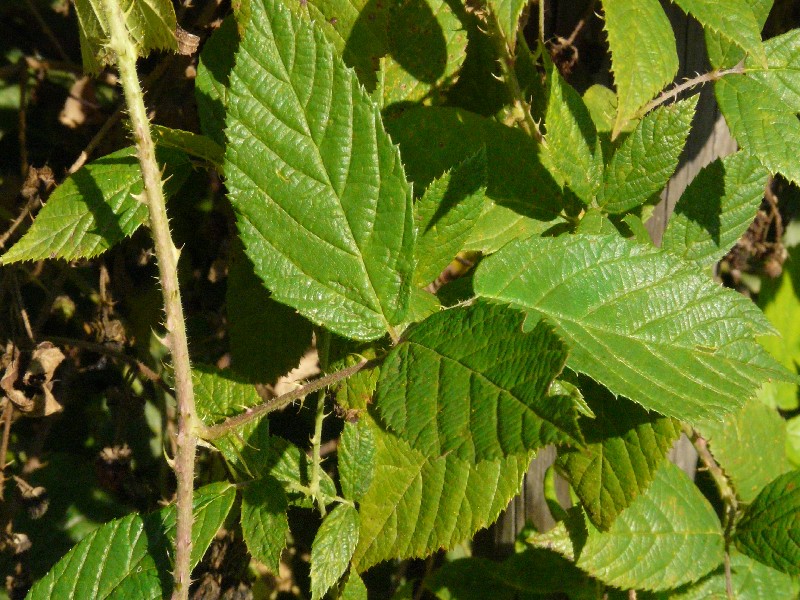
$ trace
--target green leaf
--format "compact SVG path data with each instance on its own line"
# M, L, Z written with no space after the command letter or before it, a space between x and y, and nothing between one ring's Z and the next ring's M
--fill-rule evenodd
M415 248L416 266L414 274L414 286L422 287L434 281L462 249L476 222L480 217L484 207L487 178L486 150L481 149L478 153L435 180L415 206L417 243Z
M685 100L661 107L645 116L630 135L625 139L615 153L606 169L601 189L597 201L598 205L611 213L623 213L643 204L662 191L677 167L682 150L690 131L698 96L693 96Z
M713 68L720 69L733 67L745 58L745 54L738 43L731 41L717 32L706 29L704 32L709 61ZM759 32L763 29L775 0L746 0L756 20Z
M595 418L581 417L579 422L587 447L560 452L556 464L559 470L570 483L594 525L604 530L608 529L620 513L633 503L639 495L647 490L670 449L680 433L679 423L650 412L623 398L615 398L605 389L593 382L584 380L580 387Z
M636 499L629 508L621 513L608 531L604 533L591 529L577 561L577 566L607 584L624 589L667 590L696 580L718 566L723 560L724 544L722 527L712 507L683 472L669 462L664 462L647 492Z
M402 440L384 432L375 431L377 449L375 474L372 484L360 503L361 525L358 544L352 560L354 567L362 571L383 560L402 557L423 557L443 547L449 547L470 537L479 529L493 522L518 490L532 457L531 453L471 464L452 454L429 459Z
M143 516L132 514L101 526L83 539L52 568L49 573L32 587L27 597L31 600L58 598L148 598L154 600L170 594L170 589L162 588L162 584L170 584L172 567L170 559L175 532L175 507L173 505L154 513ZM195 491L193 502L192 547L191 566L196 565L226 518L235 498L235 488L228 483L215 483Z
M233 69L235 53L238 47L239 37L234 17L229 15L205 43L199 57L195 82L195 96L201 128L204 134L224 148L226 141L224 133L226 111L228 103L228 88L230 73Z
M242 532L250 554L257 560L265 565L276 575L279 571L281 554L286 545L286 539L289 529L287 514L288 501L281 483L272 477L267 476L250 483L242 493L241 520Z
M374 476L376 445L373 432L366 419L361 419L356 423L346 422L340 440L338 451L338 468L343 496L347 499L358 503L369 488Z
M466 56L467 32L456 9L463 14L463 9L458 3L450 3L444 0L399 0L389 4L388 41L389 56L385 57L382 76L382 105L386 107L396 102L409 102L440 103L444 98L444 91L454 82Z
M800 144L800 122L795 114L796 110L786 104L780 94L765 83L747 75L728 75L715 82L715 95L720 108L733 135L741 147L757 157L770 172L781 174L793 182L800 183L800 167L795 150ZM774 135L777 130L781 135Z
M505 307L480 302L468 307L452 309L435 314L410 332L404 341L392 350L382 365L376 398L376 407L384 423L424 456L434 457L450 454L469 462L495 459L535 449L554 442L574 442L581 439L575 407L568 397L548 396L549 385L562 370L566 357L566 349L548 325L541 321L531 333L522 333L523 314Z
M587 205L592 203L603 176L603 161L602 152L591 116L580 95L562 78L557 69L551 63L549 68L550 90L545 120L546 130L545 142L542 158L543 162L556 177L564 182Z
M388 51L388 23L390 3L378 2L367 0L309 0L305 6L301 3L288 3L292 9L310 16L332 44L348 66L353 68L362 84L370 92L376 88L376 72L379 67L380 60Z
M556 238L535 238L512 243L480 264L474 279L476 294L507 302L553 320L557 332L570 348L567 366L598 381L616 395L625 396L647 408L694 424L738 409L769 378L785 379L792 377L754 341L754 336L774 331L754 304L731 290L721 288L697 270L695 266L657 249L613 236L566 235Z
M367 589L361 577L355 572L351 571L340 596L341 600L367 600Z
M126 25L139 56L146 56L151 50L177 50L177 41L175 35L177 25L175 12L172 3L168 0L119 0L119 4L125 17ZM75 8L79 26L81 50L84 69L89 74L98 74L104 65L115 63L115 58L108 45L110 38L110 31L102 0L75 0Z
M736 528L735 541L740 551L763 564L789 574L796 575L800 574L800 471L796 470L780 476L768 484L745 511Z
M740 47L759 63L765 66L767 61L765 50L761 40L761 29L763 25L759 23L748 0L727 0L722 10L717 0L673 0L681 9L692 16L707 30L713 31L732 43Z
M230 338L231 368L251 381L261 383L273 383L276 378L287 373L298 365L305 351L312 346L312 324L289 307L275 301L254 272L252 263L237 246L229 271L226 295L226 308Z
M52 194L23 238L0 258L3 264L26 260L61 258L70 260L95 257L135 232L148 218L147 205L136 198L144 191L140 169L134 148L126 148L92 162L68 177ZM170 178L165 186L166 193L177 191L191 172L191 163L183 152L161 150L158 154L159 161L166 169L165 176Z
M495 121L461 109L438 107L415 107L387 120L386 126L393 140L399 144L405 168L416 189L422 190L448 170L485 148L487 160L488 176L484 210L465 246L465 250L495 251L512 239L529 236L544 231L558 219L563 206L562 194L556 182L540 162L536 143L521 131L507 127Z
M399 153L382 127L380 116L351 70L347 69L320 31L289 12L278 0L259 0L251 4L252 19L237 56L236 66L231 74L225 170L230 199L236 211L240 235L257 274L266 282L276 300L292 306L312 321L346 337L365 340L377 339L403 320L407 309L413 265L413 223L411 190L405 179Z
M336 583L346 570L358 542L360 521L358 511L352 506L345 504L339 504L323 521L312 544L311 557L311 585L312 599L322 598L329 589Z
M371 368L362 370L341 382L336 389L336 402L346 410L360 412L365 410L372 401L372 397L375 391L379 374L379 368ZM372 359L376 358L375 348L365 348L360 350L358 354L349 354L339 368L344 368L352 366L365 359Z
M662 242L662 248L690 261L694 261L701 265L711 265L721 259L744 233L754 219L762 201L767 177L766 171L756 159L746 152L739 152L725 158L716 160L701 170L682 194L668 223Z
M162 147L175 149L202 160L209 166L222 173L223 153L222 147L210 138L190 132L156 125L152 125L152 131L154 142Z
M494 14L504 42L512 52L512 56L516 45L516 37L520 18L524 9L528 4L530 0L490 0L488 4L490 11Z
M679 66L675 38L671 25L658 0L603 0L608 40L611 52L612 68L618 96L618 110L613 131L613 137L617 136L628 120L636 116L637 112L675 77Z
M309 495L311 460L307 453L295 445L282 438L274 436L269 438L269 443L262 447L259 456L265 467L262 473L270 475L283 483L290 503L302 507L311 508L313 503ZM320 491L326 503L332 502L337 496L336 486L328 474L321 471Z
M584 93L583 101L590 115L598 133L609 133L613 130L615 117L617 113L617 97L613 90L605 86L598 84L590 86ZM622 128L621 132L631 132L637 125L639 120L634 118L629 121L627 125Z
M795 113L800 112L800 29L793 29L783 35L772 38L765 43L767 55L767 69L763 69L752 60L748 59L745 64L748 74L753 78L779 94L784 102Z
M798 587L791 577L761 564L735 551L730 552L732 597L738 600L762 600L766 598L793 598L797 596ZM687 589L669 595L670 600L728 600L724 568L720 567L712 573Z
M788 248L788 255L783 265L782 275L777 279L764 278L758 298L757 303L778 334L760 337L758 341L776 360L792 372L796 372L800 363L800 247ZM758 397L767 404L785 411L793 411L798 408L798 386L796 382L771 381L765 384Z
M425 580L425 586L443 600L482 600L490 598L494 600L529 600L549 598L554 595L572 598L592 598L597 584L576 568L574 564L554 552L542 549L530 548L513 555L501 563L481 558L465 558L446 563Z
M786 457L786 424L776 410L764 404L757 399L751 399L739 412L723 416L723 421L710 420L699 429L708 442L713 455L732 482L738 498L745 503L752 502L760 490L775 477L787 471L790 467Z

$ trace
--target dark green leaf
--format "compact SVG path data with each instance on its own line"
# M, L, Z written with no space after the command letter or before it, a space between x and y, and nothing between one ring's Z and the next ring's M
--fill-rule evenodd
M497 459L556 442L574 442L580 440L575 407L568 397L548 396L550 384L563 368L567 351L550 326L541 321L531 333L522 333L523 314L505 307L480 302L471 306L443 311L431 317L414 329L389 355L382 366L376 398L376 407L384 423L414 448L427 457L452 455L469 462Z
M592 522L599 528L607 530L620 513L648 488L680 431L679 425L673 420L645 410L624 398L615 398L605 389L593 382L584 379L581 386L585 398L595 418L580 417L580 426L586 442L586 448L560 452L556 464L561 472L571 484Z
M203 133L224 148L226 141L224 133L225 117L228 101L228 85L239 40L235 19L231 16L224 20L220 26L207 40L200 54L195 82L195 94L200 122Z
M288 502L283 488L277 480L269 476L250 482L242 494L241 519L242 532L249 551L254 558L265 565L276 575L279 571L281 554L286 545L286 537L290 530L286 513Z
M30 600L61 598L141 598L154 599L169 595L172 583L170 558L175 532L175 507L171 506L158 512L143 516L135 514L113 521L93 531L60 560L46 576L35 584L26 597ZM192 565L197 564L227 516L235 497L235 488L227 483L216 483L197 490L194 496L194 520L192 526Z
M737 547L745 554L768 566L788 574L796 575L800 574L800 471L796 470L780 476L768 484L758 495L737 524L735 539Z
M148 206L139 199L143 189L140 167L133 148L126 148L92 162L71 175L54 191L28 231L1 259L3 264L26 260L38 260L52 258L71 260L96 256L135 232L148 218ZM157 154L168 178L165 191L169 193L178 190L191 171L191 163L183 152L172 150L161 150Z

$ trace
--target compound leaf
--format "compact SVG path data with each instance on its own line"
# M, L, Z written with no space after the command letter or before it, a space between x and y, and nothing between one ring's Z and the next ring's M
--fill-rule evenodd
M730 0L725 3L724 10L720 10L720 4L714 0L673 0L681 9L695 18L705 29L717 33L728 41L740 47L762 65L766 65L767 59L764 47L761 41L761 27L748 0Z
M153 50L177 50L176 30L177 26L175 11L170 0L119 0L119 4L125 17L126 25L139 56L144 56ZM99 73L103 65L115 62L114 54L108 47L110 32L102 0L75 0L75 9L79 25L80 41L84 70L88 73Z
M384 423L423 455L433 457L450 454L469 462L497 459L556 442L573 442L580 439L575 408L569 397L548 396L549 385L562 370L567 350L546 322L540 322L532 332L522 333L523 314L506 307L479 302L471 306L443 311L429 318L413 330L388 356L382 367L376 397L376 407Z
M648 490L619 515L607 533L591 529L577 561L579 567L606 584L625 589L664 590L695 581L719 565L723 561L724 543L722 527L712 507L688 478L679 468L665 460Z
M675 38L671 25L658 0L603 0L607 32L618 99L618 109L612 137L617 136L628 120L635 116L637 112L675 77L679 66Z
M695 261L701 265L712 265L722 258L745 232L754 219L762 201L767 177L766 169L751 155L744 151L716 160L701 170L682 194L668 223L662 242L662 247L686 260Z
M25 260L36 260L58 258L69 260L94 257L131 235L148 220L148 206L138 199L143 190L140 167L134 148L126 148L98 159L78 170L57 187L26 233L0 260L4 264ZM161 149L156 155L165 168L168 179L165 190L168 194L177 191L191 171L191 164L184 152Z
M684 145L689 133L697 101L697 95L676 103L661 107L645 116L615 152L606 170L597 201L599 206L611 213L622 213L641 205L663 190L676 168Z
M800 471L796 470L780 476L765 486L745 512L741 519L737 524L735 539L736 545L743 553L768 566L788 574L796 575L800 574Z
M580 425L587 447L560 452L556 464L559 470L570 483L591 521L600 529L607 530L621 512L631 505L649 486L671 447L680 434L680 426L673 420L647 411L623 398L615 398L605 389L593 382L582 381L581 390L595 418L580 417Z
M403 320L407 311L413 265L414 240L411 190L405 178L398 150L384 131L379 114L360 84L317 27L290 13L278 0L259 0L251 3L251 21L240 47L230 80L226 164L227 185L245 250L276 300L292 306L312 321L346 337L364 340L378 339Z
M242 532L250 554L257 560L272 570L276 575L279 571L281 554L286 545L286 537L289 532L288 518L286 513L288 501L281 483L271 476L267 476L249 483L242 494L241 521Z
M144 598L153 600L169 595L170 589L162 589L162 583L171 582L172 565L170 559L175 532L175 507L173 505L157 512L146 515L132 514L99 527L73 547L30 591L27 597L31 600L48 600L52 598ZM235 498L235 488L227 483L215 483L199 489L195 492L193 501L192 548L191 565L196 565L226 518Z
M748 74L779 94L786 105L795 113L800 112L800 29L793 29L785 34L772 38L765 43L768 63L768 69L762 68L752 60L748 59L745 64Z
M310 572L312 599L322 598L331 587L336 583L346 570L358 542L360 520L358 511L351 505L339 504L323 521L314 539L311 552L311 568Z
M718 69L734 67L745 58L745 53L738 42L734 42L715 31L707 29L704 32L709 62L713 68ZM774 0L746 0L756 20L759 32L763 29L774 2Z
M491 461L481 461L476 464L463 461L453 454L435 458L426 457L404 441L390 434L376 430L376 468L372 484L360 503L361 525L358 544L352 560L353 565L360 571L389 558L408 557L423 557L443 547L449 547L472 536L477 530L493 522L518 490L532 457L532 452Z
M570 349L567 366L598 381L615 394L624 396L653 411L694 423L736 410L769 378L794 380L791 374L776 363L753 339L756 335L774 332L754 303L712 282L691 263L686 263L669 253L615 236L566 235L556 238L535 238L513 242L480 264L473 284L478 295L507 302L550 319Z

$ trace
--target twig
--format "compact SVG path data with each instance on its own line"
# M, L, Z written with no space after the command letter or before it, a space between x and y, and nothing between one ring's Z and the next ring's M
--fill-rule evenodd
M33 196L27 202L18 216L14 220L9 227L0 237L0 249L3 249L10 238L22 223L30 214L36 204L40 200L38 196Z
M69 167L68 173L73 174L84 165L91 155L97 148L111 129L113 128L123 115L125 111L125 104L123 101L108 118L102 126L92 138L73 164ZM143 80L141 85L144 89L149 87L164 74L169 64L170 58L166 58L159 63Z
M54 34L49 26L45 21L31 0L24 0L29 10L33 15L43 32L54 48L61 59L67 63L71 63L71 59L64 50L57 38Z
M352 366L319 378L303 386L251 408L241 414L231 417L216 425L203 428L199 434L202 439L210 441L220 438L254 420L281 409L298 400L303 398L312 393L343 380L363 370L373 368L381 364L382 359L374 359L370 360L364 360Z
M545 20L546 0L538 0L538 33L539 41L542 47L544 47L545 39Z
M118 0L103 0L110 31L109 47L115 53L145 187L141 198L148 206L150 227L155 247L166 318L167 342L173 361L178 417L177 450L173 466L177 481L175 562L173 575L174 581L173 600L187 600L190 586L195 455L197 442L197 423L185 322L177 276L179 253L171 238L160 169L155 156L155 150L141 87L136 70L137 51L126 27L123 13Z
M729 552L734 523L738 510L738 502L735 491L728 478L722 469L717 463L708 449L707 442L691 427L683 425L684 432L691 440L699 456L715 483L725 506L724 525L724 541L725 547L724 562L726 589L727 598L734 600Z
M85 340L71 338L59 336L47 336L47 340L60 345L71 346L106 355L110 357L127 363L136 368L141 375L158 386L167 393L172 394L172 390L158 373L136 358L114 349L106 345Z
M573 45L593 13L595 8L596 0L591 0L588 5L586 10L575 26L567 41L568 45Z
M35 336L33 332L24 302L15 270L11 268L9 275L11 279L15 302L15 306L24 328L30 342L35 343Z
M322 440L322 428L325 416L324 410L325 406L326 388L322 387L318 392L318 397L316 409L314 433L312 439L312 460L309 486L312 497L315 501L322 517L326 516L326 506L321 493L320 486L322 468L321 463L320 449ZM317 336L317 345L320 367L323 372L327 367L331 338L329 333L318 329Z
M20 66L19 79L19 84L20 98L18 116L18 138L20 157L20 167L23 178L27 177L28 171L27 136L27 118L26 114L27 106L27 98L28 70L24 65L25 61L22 57L19 62Z
M680 93L702 84L716 81L727 75L734 74L742 74L745 72L743 66L737 66L729 69L712 71L687 80L671 89L664 92L645 106L638 112L640 117L659 106L678 96Z
M502 74L502 79L508 88L518 123L521 129L527 134L538 141L542 141L542 135L530 112L530 105L523 95L515 69L515 50L510 45L511 41L506 39L494 14L490 13L487 17L490 38L495 42Z
M5 405L3 413L3 425L2 442L0 442L0 501L4 500L5 469L11 426L14 408L13 404L8 397L5 397Z

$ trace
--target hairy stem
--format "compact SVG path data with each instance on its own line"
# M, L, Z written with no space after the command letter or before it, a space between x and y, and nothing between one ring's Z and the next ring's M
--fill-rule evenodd
M691 439L700 459L716 484L725 508L725 514L723 519L725 551L724 562L726 589L726 594L729 599L733 600L734 596L733 591L729 549L735 520L738 510L738 501L734 489L725 473L715 460L709 450L705 439L690 427L684 425L684 431Z
M705 83L716 81L727 75L734 74L743 74L745 69L741 66L737 66L732 68L723 70L715 70L704 74L698 75L679 84L664 92L642 108L639 112L640 117L661 105L675 98L683 92Z
M516 40L507 40L502 31L494 14L490 13L487 17L488 32L490 37L494 42L498 54L503 79L511 96L513 109L519 126L524 132L538 141L542 141L542 135L538 125L531 116L530 105L523 93L516 74L515 65L516 56L515 52Z
M171 352L175 376L175 389L178 411L177 449L173 467L177 481L177 517L173 600L183 600L188 598L191 571L190 564L195 455L197 442L195 408L186 331L177 274L179 253L172 240L166 211L161 172L156 160L154 147L140 83L136 71L137 52L125 24L125 19L118 0L104 0L104 7L110 28L110 49L115 53L144 183L143 199L149 208L149 223L155 247L166 318L167 344Z
M312 462L309 488L322 517L326 516L326 507L320 491L321 469L322 471L320 450L322 439L322 428L325 416L324 410L327 387L322 387L318 392L314 433L312 439ZM317 330L317 350L319 358L320 367L323 372L327 369L330 345L330 333L323 330Z
M203 428L199 434L202 439L210 441L223 437L248 423L274 411L280 410L292 403L313 393L345 379L363 370L373 368L381 364L381 358L371 360L364 360L352 366L319 378L303 386L253 407L238 415L231 417L216 425Z

